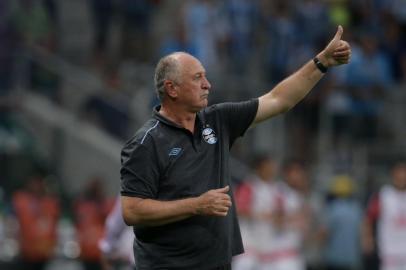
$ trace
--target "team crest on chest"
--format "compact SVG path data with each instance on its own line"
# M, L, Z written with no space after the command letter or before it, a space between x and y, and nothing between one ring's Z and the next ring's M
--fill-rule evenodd
M215 144L217 141L218 140L214 131L212 128L206 127L202 132L202 136L206 143L207 142L209 144Z

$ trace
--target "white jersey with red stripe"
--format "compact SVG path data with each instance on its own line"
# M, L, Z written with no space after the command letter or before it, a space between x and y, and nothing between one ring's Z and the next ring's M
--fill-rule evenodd
M246 253L254 257L262 265L267 265L292 261L297 261L296 265L303 265L300 250L302 242L302 234L296 225L295 216L300 213L303 205L303 199L298 193L282 182L267 181L262 181L255 177L253 180L244 184L244 192L237 192L237 207L246 207L251 217L250 219L242 218L240 224L246 251ZM275 221L279 218L281 222ZM245 199L240 197L245 195ZM241 202L245 205L240 206ZM299 267L295 269L303 269Z
M379 198L379 207L378 232L378 241L379 253L381 258L385 264L389 264L391 265L400 263L406 268L406 191L401 191L390 185L386 185L380 190L378 200Z

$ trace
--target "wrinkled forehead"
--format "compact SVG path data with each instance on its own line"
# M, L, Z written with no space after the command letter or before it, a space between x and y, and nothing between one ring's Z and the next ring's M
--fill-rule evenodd
M180 72L183 74L194 74L202 72L205 73L205 69L200 61L196 58L191 55L187 54L179 54L175 56L177 60L179 63Z

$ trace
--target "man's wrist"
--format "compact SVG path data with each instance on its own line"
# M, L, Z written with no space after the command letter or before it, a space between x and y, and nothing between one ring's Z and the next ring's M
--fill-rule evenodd
M200 197L194 197L189 199L190 200L188 204L189 204L190 208L190 214L195 215L201 215L202 213L202 212L199 206L200 206Z
M320 71L320 72L325 73L327 72L328 68L327 62L325 58L322 54L320 54L313 58L313 61L315 65Z
M330 66L326 57L324 51L323 51L318 54L316 56L325 67L329 68Z

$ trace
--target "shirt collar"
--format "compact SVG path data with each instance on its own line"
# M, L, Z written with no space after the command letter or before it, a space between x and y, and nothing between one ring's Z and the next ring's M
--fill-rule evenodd
M159 112L161 105L158 105L153 108L152 116L154 117L154 118L167 125L170 126L177 128L184 129L184 128L176 123L165 117L161 114ZM201 112L200 112L196 114L196 120L195 122L199 124L201 126L203 126L202 119L200 115Z

